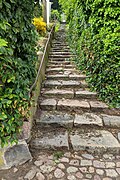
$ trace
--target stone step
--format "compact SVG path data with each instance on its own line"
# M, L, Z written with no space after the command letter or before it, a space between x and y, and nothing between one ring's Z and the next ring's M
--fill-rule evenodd
M49 55L50 60L51 59L56 58L60 59L58 58L64 58L64 59L73 57L73 55L67 54L69 55L65 54L67 55L61 54L57 54L59 55L55 54L53 55Z
M105 153L120 154L120 144L116 138L108 131L104 130L100 130L92 129L94 130L88 129L80 129L78 130L73 130L70 134L70 139L71 145L74 151L87 150L89 152L100 154Z
M58 150L62 149L63 151L63 149L68 150L69 148L68 137L68 133L67 131L63 129L62 131L62 128L59 132L56 128L56 130L51 128L52 129L46 129L45 133L44 131L43 133L43 127L40 132L42 132L37 136L39 137L35 137L33 140L32 139L30 143L31 149L40 149L38 150L48 149L48 150L52 149L56 150L54 149L60 149Z
M69 64L70 65L64 64L56 64L58 65L54 64L50 65L52 64L48 64L47 68L66 68L70 69L71 68L75 68L75 65Z
M50 89L52 90L47 90L43 91L41 95L43 96L41 97L53 98L51 97L56 98L66 98L73 99L74 97L74 91L72 90L58 89Z
M69 46L65 44L52 44L52 48L66 48L64 49L69 48Z
M93 112L106 113L109 108L108 107L105 103L101 102L96 100L97 101L78 100L70 99L72 100L68 99L62 99L58 101L57 106L57 110L72 111L80 113L83 111L84 112Z
M45 89L46 90L41 91L41 95L44 97L55 98L59 99L57 98L65 98L74 99L72 98L77 99L89 99L94 100L92 99L97 99L97 93L88 91L80 90L76 91L78 90L74 90L70 89L71 90L65 89L53 89L49 90Z
M62 61L64 62L65 61L70 61L71 58L69 57L70 58L65 58L61 57L57 58L53 57L55 58L49 58L49 61L59 61L57 62Z
M40 116L37 116L37 118L35 118L36 124L41 126L45 127L49 125L56 127L61 127L72 128L73 126L74 119L74 115L73 115L66 113L56 111L52 112L42 111Z
M87 83L84 83L84 81L79 82L81 81L70 80L66 81L68 80L46 80L44 83L44 87L49 88L53 88L53 87L57 88L55 87L60 88L87 88L88 87Z
M69 52L69 49L62 48L64 49L60 48L53 48L52 47L51 52L67 52L65 53Z
M90 129L90 125L92 127L96 126L94 127L103 127L103 120L101 116L96 114L90 113L85 113L80 115L78 114L69 114L65 112L53 111L55 112L49 111L51 112L43 111L42 111L40 115L35 118L36 124L44 127L48 125L52 126L53 128L53 126L57 127L74 128L72 127L78 128L82 127L82 128L86 126L87 127L88 125Z
M47 75L46 78L52 80L77 80L75 81L79 80L77 81L85 80L86 78L86 76L81 74L82 75L72 74L68 75L70 74L55 74L53 75Z
M79 114L83 113L84 112L93 112L109 114L109 113L111 114L113 113L114 115L114 111L112 109L108 109L110 108L104 103L96 100L96 101L79 100L73 99L62 99L58 100L54 99L45 99L40 102L40 108L43 110L48 110L50 111L58 109L56 110L60 111L75 112Z
M51 52L49 53L50 57L52 55L71 55L71 53L69 52L64 52L60 51L62 52Z
M46 69L47 74L48 73L52 72L53 74L53 72L60 73L60 72L63 73L67 71L68 73L69 74L73 72L79 72L75 69L77 68L71 68L67 69L69 68L65 68L61 67L63 68L50 68Z
M95 92L91 92L86 90L82 91L84 90L77 90L79 91L75 91L75 98L78 99L89 99L94 100L92 99L97 99L97 93Z
M63 128L60 128L59 130L55 128L45 128L45 131L44 128L38 130L41 132L37 133L37 135L38 136L31 140L30 145L33 148L31 149L45 150L43 149L51 150L49 149L56 150L69 150L79 151L86 150L87 152L94 153L98 155L100 155L104 153L109 153L115 155L119 155L120 153L120 144L116 138L112 135L112 133L106 130L92 129L80 129L74 130L74 129L70 132L69 132ZM89 160L89 166L92 166L92 161ZM101 165L103 164L104 167L104 165L102 162Z
M109 115L105 114L90 113L76 114L72 114L64 112L57 111L51 112L53 111L46 112L48 111L41 111L43 112L37 114L35 120L37 125L44 126L45 128L45 125L55 125L56 127L60 127L62 126L68 128L81 128L79 127L85 128L89 126L89 128L92 127L101 127L105 129L111 128L112 129L116 129L116 130L120 128L120 116ZM120 139L119 137L118 139Z
M52 43L52 48L53 46L58 47L62 47L60 46L64 47L68 47L69 46L65 43Z
M58 65L60 64L65 65L70 65L72 63L69 61L58 61L53 60L49 61L49 64Z

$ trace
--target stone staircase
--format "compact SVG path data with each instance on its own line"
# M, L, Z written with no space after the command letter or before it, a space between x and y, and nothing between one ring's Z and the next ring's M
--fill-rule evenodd
M120 111L115 109L111 109L104 103L98 100L96 92L90 92L88 85L85 80L86 80L86 75L81 73L77 69L72 61L72 56L69 50L69 46L65 43L65 33L63 29L56 34L54 41L53 39L52 47L51 51L49 55L49 62L46 71L46 80L44 81L38 103L38 107L35 118L35 125L33 129L33 133L31 143L30 141L30 146L32 150L55 149L64 149L74 151L86 150L88 151L103 154L101 153L109 152L115 154L120 154L120 115Z

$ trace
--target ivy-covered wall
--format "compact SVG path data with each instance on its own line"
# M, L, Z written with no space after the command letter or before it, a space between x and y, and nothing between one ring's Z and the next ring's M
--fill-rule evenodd
M120 13L120 2L116 0L69 0L67 2L64 0L59 0L61 4L67 15L67 19L69 24L69 43L74 52L77 56L76 61L80 69L86 72L89 77L88 81L91 88L99 93L99 97L109 104L115 107L120 107Z
M36 32L32 23L34 8L34 0L2 0L0 3L0 140L2 145L6 144L8 141L12 142L16 142L18 132L19 132L24 120L27 119L27 115L29 108L30 104L30 100L28 96L29 89L33 82L36 74L35 67L36 61L37 59L35 51L36 39Z

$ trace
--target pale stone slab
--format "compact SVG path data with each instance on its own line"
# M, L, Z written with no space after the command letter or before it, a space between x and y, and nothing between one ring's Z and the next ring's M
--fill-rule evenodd
M63 71L63 68L59 67L61 68L49 68L45 71L48 72L56 72Z
M71 62L69 61L58 61L52 60L48 62L50 63L48 64L57 64L57 65L61 64L66 65L70 65Z
M84 91L80 90L75 92L75 96L78 98L85 99L96 99L97 95L97 93L88 91Z
M66 58L60 57L58 58L49 58L50 62L51 60L54 61L59 61L57 62L62 61L64 61L62 62L67 61L71 58Z
M57 109L60 110L70 110L70 111L74 110L76 112L82 110L89 111L90 109L89 103L85 101L74 100L70 99L72 100L68 99L63 100L65 99L61 100L59 100L57 105Z
M55 110L56 108L57 103L55 99L46 99L44 100L40 103L40 106L43 111L44 110Z
M40 137L37 138L31 141L31 144L32 148L39 149L49 149L62 148L69 149L68 140L68 135L67 131L60 131L60 133L57 129L56 131L45 132L45 134Z
M54 64L46 66L49 68L74 68L76 66L71 65L59 64L55 65L57 64Z
M66 55L71 55L71 53L70 52L66 52L62 51L60 52L50 52L49 56L50 54L50 56L53 55L61 55L59 56Z
M57 74L53 75L49 75L45 77L48 79L54 79L52 80L56 79L55 80L68 79L69 78L68 75L60 74Z
M79 87L81 83L77 81L67 80L69 81L59 80L46 80L44 86L48 88L51 87L59 86L62 87L66 88L67 87Z
M78 151L79 150L86 150L92 152L102 153L107 151L108 152L110 151L112 153L119 153L120 151L120 145L116 138L109 132L104 130L90 130L92 131L84 130L75 130L77 131L72 131L70 135L70 138L73 149Z
M44 91L42 94L42 96L48 97L52 97L63 98L73 98L74 96L74 91L73 90L69 90L57 89L51 89L53 90Z
M71 55L70 55L58 54L59 55L56 54L52 55L49 55L49 58L69 58L73 56Z
M73 125L74 116L67 114L68 113L56 112L52 113L51 111L51 113L44 111L41 113L41 115L39 119L36 119L36 123L41 125L50 124L48 125L52 124L50 125L64 126L71 127L72 129Z
M90 125L103 126L103 124L102 120L99 116L92 113L85 113L81 115L76 115L78 114L75 115L74 126L79 127L82 125Z
M6 147L2 148L0 146L0 169L8 169L14 166L20 165L28 161L28 160L32 160L32 157L28 148L28 146L26 142L24 141L26 140L20 140L19 139L18 144L15 144L11 146L10 145Z
M108 107L105 103L98 101L90 101L89 104L90 102L91 110L95 112L101 111L99 112L103 112L108 109Z
M106 127L107 126L112 127L116 127L120 128L120 116L114 116L103 114L102 115L103 121Z
M86 75L78 74L70 74L69 77L70 79L81 80L85 80L86 79Z

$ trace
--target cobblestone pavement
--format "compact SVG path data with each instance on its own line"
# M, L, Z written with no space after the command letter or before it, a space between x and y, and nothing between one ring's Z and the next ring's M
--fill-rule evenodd
M72 153L68 151L66 152L61 151L57 151L53 150L55 151L46 152L44 151L40 153L38 152L34 152L33 155L34 157L32 162L28 162L25 164L18 167L14 167L9 170L0 171L0 180L25 180L23 179L30 180L57 180L55 179L64 180L80 180L78 179L87 180L120 180L120 156L114 156L111 154L105 154L101 156L90 154L84 151L77 153L79 152L74 152Z

